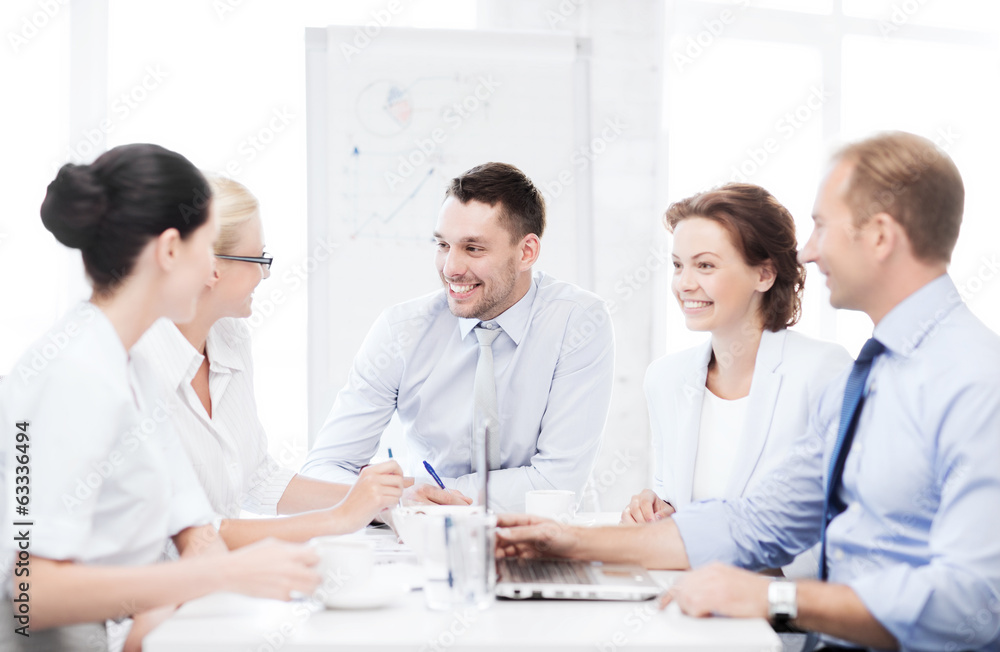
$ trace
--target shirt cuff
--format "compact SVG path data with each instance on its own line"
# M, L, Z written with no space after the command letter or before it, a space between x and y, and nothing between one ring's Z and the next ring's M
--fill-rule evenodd
M867 573L845 582L864 604L873 617L895 637L902 647L907 647L906 642L911 636L912 624L918 622L931 596L931 586L925 582L913 581L913 568L901 563L876 572Z
M698 568L712 562L717 561L738 565L738 550L730 532L729 519L725 511L725 505L720 501L706 501L687 505L671 516L679 530L691 568Z
M196 486L174 495L171 499L168 521L168 533L171 537L189 527L201 526L212 523L216 515L205 495L200 484Z
M241 503L242 508L253 513L265 516L277 516L277 505L291 480L296 474L293 470L278 466L266 477L250 488L245 495Z
M300 474L307 477L323 481L353 485L358 481L358 473L352 471L344 468L333 462L326 462L318 464L307 464L300 470Z

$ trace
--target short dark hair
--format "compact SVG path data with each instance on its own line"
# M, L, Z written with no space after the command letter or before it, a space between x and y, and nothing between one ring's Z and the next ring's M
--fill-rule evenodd
M107 293L132 272L139 254L149 241L170 228L176 228L183 240L207 221L211 196L210 186L201 172L182 155L153 144L131 144L112 148L88 165L65 164L48 187L40 211L44 226L64 245L81 250L85 269L97 293Z
M852 163L853 167L843 199L851 209L855 227L863 226L873 215L883 212L890 214L905 231L916 257L928 262L949 262L960 231L964 208L964 186L960 173L951 158L930 140L910 133L897 131L884 133L847 145L834 155L834 159Z
M511 235L511 241L516 242L531 233L541 237L545 228L546 212L544 198L531 179L515 166L506 163L490 162L472 168L452 180L446 192L446 197L454 197L464 204L472 200L478 201L494 207L499 204L498 218L501 224Z
M746 264L755 267L770 261L775 271L775 284L762 296L761 311L765 329L775 332L796 324L801 314L801 303L806 274L804 266L798 261L794 219L788 210L764 188L752 184L730 183L709 191L702 192L672 204L663 216L667 227L672 233L678 222L691 217L701 217L718 222L729 232L734 245L741 253Z

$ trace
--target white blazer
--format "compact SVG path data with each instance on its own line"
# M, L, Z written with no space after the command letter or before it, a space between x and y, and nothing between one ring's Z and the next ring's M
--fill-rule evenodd
M798 437L805 433L808 416L826 384L853 361L846 350L838 344L817 340L785 329L777 332L764 331L758 349L743 429L735 462L725 493L717 498L732 500L748 494L757 482L781 464ZM659 358L648 367L644 385L650 416L655 460L654 491L678 509L692 501L693 476L700 431L700 422L708 369L712 350L710 341L699 346ZM806 566L795 574L811 574Z

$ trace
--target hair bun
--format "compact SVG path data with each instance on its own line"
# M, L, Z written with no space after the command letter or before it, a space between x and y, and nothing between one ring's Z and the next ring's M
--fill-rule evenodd
M56 177L49 185L41 207L41 215L44 226L63 244L72 248L87 249L95 242L99 228L106 214L108 205L107 191L103 183L96 176L89 165L65 164L58 172Z

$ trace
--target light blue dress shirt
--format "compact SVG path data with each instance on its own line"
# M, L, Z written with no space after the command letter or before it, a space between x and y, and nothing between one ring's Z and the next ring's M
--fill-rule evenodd
M1000 437L1000 338L972 315L946 274L909 296L879 322L873 335L889 349L874 362L855 438L846 460L840 496L849 507L828 526L829 581L850 586L877 620L895 636L903 650L1000 650ZM691 505L674 515L693 568L717 560L752 569L780 566L819 540L827 469L836 436L847 371L827 388L790 458L752 494L739 501L708 501Z
M492 346L499 409L501 469L490 474L490 504L497 511L523 510L525 492L535 489L566 489L581 492L593 467L609 407L613 380L614 342L610 314L602 298L537 271L526 294L513 306L486 325L503 329ZM480 321L455 317L449 310L443 289L430 295L389 308L376 321L354 361L346 387L342 389L302 469L303 474L331 481L351 481L378 450L380 437L395 412L399 416L414 472L422 460L429 461L447 486L475 498L480 484L472 470L473 387L480 346L472 330Z

